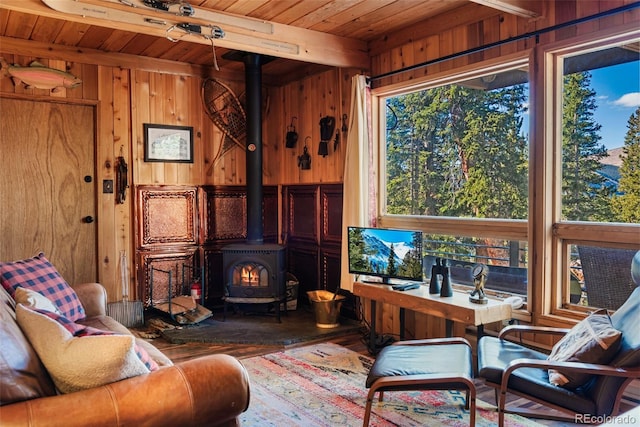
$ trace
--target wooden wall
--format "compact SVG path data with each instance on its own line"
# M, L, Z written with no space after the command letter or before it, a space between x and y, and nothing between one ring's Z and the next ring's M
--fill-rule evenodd
M212 75L212 71L189 65L106 54L88 49L82 52L56 47L40 42L21 42L4 39L0 45L0 53L8 62L26 65L36 58L49 67L68 71L84 80L80 87L55 93L14 86L8 78L0 78L0 95L43 100L97 104L96 183L115 178L114 159L122 153L129 165L131 187L125 204L115 204L113 194L98 194L98 278L107 288L110 300L120 299L116 261L120 250L134 251L134 204L131 190L138 184L197 185L243 185L245 175L244 153L235 147L215 165L211 176L205 173L220 143L222 133L210 122L201 105L200 90L203 76ZM264 115L263 132L264 149L263 182L267 185L322 183L342 182L346 140L343 136L334 153L332 140L328 157L317 156L320 133L319 120L324 115L334 115L339 129L343 113L349 115L351 77L361 70L335 69L279 87L267 87L268 105ZM577 1L543 2L541 19L529 20L472 4L434 20L391 34L383 33L370 44L371 66L370 75L375 76L479 46L631 3L631 0L609 0L605 1ZM194 126L194 164L160 163L144 163L142 123ZM468 63L528 49L536 42L531 38L466 57L382 79L373 79L376 86L403 81ZM542 35L538 42L546 43L612 26L640 21L636 10ZM300 137L296 148L284 148L284 137L293 116L297 117L296 127ZM312 159L311 170L301 170L297 165L306 139ZM238 94L243 91L243 81L227 81Z
M279 184L330 183L342 182L346 144L345 134L340 133L340 140L334 152L333 137L329 144L329 155L322 157L317 154L320 140L320 119L325 116L332 116L336 118L336 130L341 130L343 114L349 115L351 91L351 78L359 72L355 70L335 69L276 89L277 97L273 106L273 122L279 124L275 128L269 124L267 140L275 145L274 149L280 151L279 159L281 163L279 177ZM285 148L284 140L287 126L291 124L291 117L297 117L296 126L299 137L296 148ZM298 158L303 152L305 139L312 159L310 170L301 170L298 166Z
M534 19L524 18L471 3L464 7L390 35L384 34L370 43L371 69L375 87L401 82L477 62L528 50L537 44L547 44L600 30L640 21L640 10L636 9L596 20L591 20L554 31L542 33L537 40L535 37L519 37L564 23L594 15L633 3L633 0L591 1L574 0L576 1L539 1L541 16ZM375 77L409 67L512 38L519 40L468 55L379 79Z
M0 95L27 99L97 105L95 182L97 186L98 280L106 286L110 300L119 300L122 294L119 283L118 258L120 251L126 251L132 264L135 251L135 217L134 188L138 185L245 185L245 151L234 147L215 163L211 174L206 173L221 143L222 133L210 120L202 106L200 94L204 71L185 64L173 64L169 73L151 70L167 64L146 61L142 68L117 66L118 56L112 54L102 59L96 51L83 56L71 51L52 51L46 45L34 44L29 50L30 56L17 54L24 50L24 42L3 42L0 46L0 55L9 63L25 66L36 60L49 67L70 72L84 82L80 86L55 93L14 84L9 78L0 78ZM268 185L332 182L341 182L345 148L344 140L325 158L316 155L319 141L319 118L325 115L335 116L339 125L342 114L348 114L351 77L356 71L335 69L285 86L265 88L265 108L263 120L263 184ZM194 127L194 163L144 162L143 123L190 126ZM124 204L115 203L114 194L102 194L101 182L106 179L115 180L115 158L123 155L129 167L129 190ZM292 115L297 117L296 128L300 136L296 148L285 149L284 139ZM306 135L310 137L308 147L313 159L311 170L300 170L298 163ZM244 91L244 81L233 81L222 78L238 95ZM130 265L131 295L136 294L135 265ZM136 64L129 58L123 58L127 64ZM52 59L56 56L69 59Z

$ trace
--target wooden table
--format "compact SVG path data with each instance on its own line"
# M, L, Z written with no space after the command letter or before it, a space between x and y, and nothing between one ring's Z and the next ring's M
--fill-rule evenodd
M404 339L404 310L407 309L445 319L446 336L451 337L453 328L453 322L459 322L477 327L478 339L483 335L484 324L511 319L512 315L512 309L511 304L489 298L487 304L477 304L469 302L469 294L465 292L455 291L452 297L442 297L438 294L429 294L429 285L425 284L419 288L405 291L396 291L389 285L355 282L353 288L353 295L371 300L371 317L370 346L375 344L376 303L380 302L400 307L400 339Z

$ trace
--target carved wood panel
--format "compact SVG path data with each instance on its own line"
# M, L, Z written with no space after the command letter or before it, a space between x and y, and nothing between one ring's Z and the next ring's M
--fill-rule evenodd
M203 208L201 220L202 226L200 231L202 244L217 244L223 241L234 241L247 239L247 221L246 186L205 186L200 188ZM277 242L278 224L278 195L276 186L264 186L263 191L263 237L266 242Z
M343 291L339 292L341 276L341 247L323 247L320 252L320 263L321 289L333 292L337 292L347 297L344 301L341 308L341 315L354 319L358 319L358 311L356 305L355 297L351 294Z
M197 188L184 186L138 186L137 191L138 213L137 217L138 247L142 249L148 249L178 244L183 245L197 245Z
M337 184L333 185L320 185L320 212L321 216L320 221L320 241L321 245L331 244L332 245L340 246L342 234L342 217L343 189L342 184Z
M217 247L213 248L203 248L203 259L207 280L206 287L207 285L207 300L209 301L221 299L224 294L223 260L221 249L222 248Z
M313 184L288 186L283 188L283 195L285 202L283 218L283 231L288 252L288 269L300 280L300 292L321 289L334 292L339 288L341 263L342 205L342 184Z
M203 201L202 236L202 240L204 244L208 244L223 241L230 241L246 239L247 229L246 187L242 186L235 187L231 186L219 187L207 186L202 188Z
M170 296L189 295L190 287L193 280L194 271L199 273L199 253L197 247L174 252L139 252L139 283L141 283L142 291L141 299L146 307L155 304L167 301Z
M288 272L292 273L299 281L299 294L304 296L298 300L304 303L308 304L308 298L306 298L306 292L319 289L318 276L319 260L317 247L301 246L287 246L288 256Z
M286 199L286 212L284 222L286 225L286 233L285 235L287 243L301 243L318 244L318 235L317 231L319 218L317 204L318 206L317 197L318 187L314 185L310 186L290 186L285 189Z
M265 186L263 189L263 237L265 243L278 243L278 219L279 215L278 202L278 194L276 186Z
M340 281L341 262L340 255L341 252L339 248L335 249L331 248L329 249L321 249L320 254L320 269L321 289L323 289L331 292L335 292L339 289Z

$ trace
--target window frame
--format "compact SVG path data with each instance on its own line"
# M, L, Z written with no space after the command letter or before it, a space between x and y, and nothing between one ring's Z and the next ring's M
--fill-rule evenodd
M529 224L527 219L508 219L468 218L387 214L386 209L386 98L416 91L437 87L516 68L527 67L531 76L530 49L521 52L438 73L409 81L372 89L371 93L372 101L374 141L378 141L379 154L378 159L378 215L377 222L380 227L417 229L429 234L443 234L470 237L491 237L508 240L529 241ZM522 309L514 317L523 320L530 321L530 314L527 309ZM527 300L531 295L531 289L528 285Z
M535 201L530 208L530 218L533 218L531 239L529 247L536 255L531 270L532 283L542 284L534 288L534 309L541 324L557 324L558 319L581 319L591 309L578 307L569 303L570 276L569 271L569 246L573 245L598 243L597 246L640 249L640 224L620 223L605 223L582 221L565 221L561 220L562 198L562 155L563 57L605 49L640 37L640 29L635 25L626 25L593 33L544 46L539 46L534 49L532 62L539 65L533 73L533 89L531 95L533 120L531 146L530 187L535 193L532 197Z
M382 227L417 229L426 233L476 237L490 237L527 241L529 254L528 275L528 303L525 309L516 311L513 316L519 320L532 321L539 325L570 326L585 316L588 310L569 304L569 245L596 243L600 246L640 249L640 224L560 221L562 145L562 77L560 56L600 49L640 37L640 29L633 23L567 39L560 42L545 44L513 54L461 67L453 67L444 72L372 89L373 139L378 142L378 225ZM510 68L515 64L527 65L529 72L529 212L527 220L482 219L401 215L386 214L386 123L385 98L409 92L447 84Z

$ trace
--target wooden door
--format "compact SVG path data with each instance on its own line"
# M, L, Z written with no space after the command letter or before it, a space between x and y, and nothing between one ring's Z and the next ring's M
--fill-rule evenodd
M30 257L42 251L70 284L97 280L96 238L95 206L96 202L94 175L95 128L94 107L89 106L4 98L0 98L0 261L10 261Z

